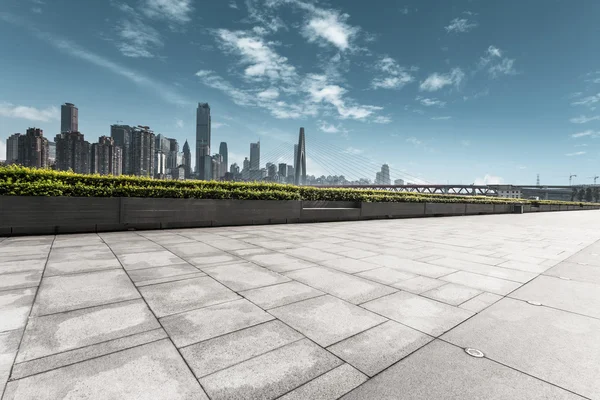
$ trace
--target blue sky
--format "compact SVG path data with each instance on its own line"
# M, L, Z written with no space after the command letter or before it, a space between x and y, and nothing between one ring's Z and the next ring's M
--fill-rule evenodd
M574 182L584 183L600 172L598 144L600 133L600 54L598 44L600 1L499 1L375 0L371 1L249 0L114 0L99 2L68 0L3 0L0 6L0 126L0 160L9 134L40 126L51 139L59 132L59 104L70 101L79 107L79 128L91 142L108 133L111 123L150 125L155 131L194 145L195 103L209 102L213 120L213 154L222 140L228 142L231 162L241 162L249 153L249 142L261 139L262 161L292 161L291 143L295 142L299 126L306 127L309 174L343 173L348 177L364 176L373 179L378 165L389 163L392 177L443 183L534 183L538 172L543 184L566 184L570 173L579 175Z

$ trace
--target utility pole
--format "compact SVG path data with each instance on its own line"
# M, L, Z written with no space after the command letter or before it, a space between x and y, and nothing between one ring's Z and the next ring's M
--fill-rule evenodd
M573 185L572 184L572 179L573 177L577 177L578 176L574 174L570 174L569 179L569 186Z

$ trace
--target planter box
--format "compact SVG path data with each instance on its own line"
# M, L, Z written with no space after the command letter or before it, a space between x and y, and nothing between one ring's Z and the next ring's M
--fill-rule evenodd
M426 203L425 212L426 215L433 216L437 215L441 216L460 215L464 215L466 211L466 203Z
M494 204L471 204L467 203L465 209L465 214L468 215L474 215L493 214L494 212Z
M306 208L301 210L300 222L328 222L337 221L360 220L361 208Z
M362 203L361 208L361 217L365 219L388 218L414 217L419 216L424 216L426 203L398 203L390 202L374 203L368 202L366 203Z
M494 214L513 213L515 205L509 204L493 204L493 212Z
M318 201L302 201L302 208L358 208L362 207L360 202L338 201L324 201L320 200Z

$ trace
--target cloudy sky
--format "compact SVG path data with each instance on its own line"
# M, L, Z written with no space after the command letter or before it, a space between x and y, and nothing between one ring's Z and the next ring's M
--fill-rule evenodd
M109 133L110 123L150 125L156 132L194 144L196 102L209 102L213 120L213 153L221 141L229 142L230 161L240 163L249 153L249 142L261 140L262 162L292 161L292 146L300 126L306 127L309 173L374 178L378 165L389 163L392 177L443 183L534 183L538 173L543 184L567 184L569 174L577 174L576 182L590 182L599 171L600 113L600 55L598 44L600 2L559 0L503 1L374 0L369 2L349 0L116 0L96 1L58 0L2 0L0 7L0 111L0 159L5 157L5 140L12 133L39 126L52 139L59 130L59 104L70 101L79 107L81 132L91 141Z

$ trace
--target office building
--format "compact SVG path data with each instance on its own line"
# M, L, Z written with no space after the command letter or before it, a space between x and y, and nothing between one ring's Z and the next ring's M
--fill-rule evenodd
M90 164L91 150L90 143L86 141L83 134L77 131L66 131L56 135L54 142L56 143L56 154L55 169L65 171L71 170L77 173L90 174Z
M250 164L249 169L252 171L256 171L260 170L260 141L256 142L258 143L250 143Z
M122 149L115 144L115 141L112 137L102 136L99 139L98 143L93 143L91 146L90 168L92 173L96 173L102 175L113 175L117 176L122 174Z
M181 166L171 169L171 179L176 180L184 180L185 178L185 168L183 165L179 165Z
M167 155L167 170L171 169L176 168L181 164L179 158L179 147L178 142L176 139L170 138L168 139L169 143L169 151Z
M212 175L210 170L209 170L212 165L210 154L211 136L211 122L210 107L208 103L198 103L196 123L196 167L199 179L204 180L210 180Z
M52 141L49 141L48 144L49 148L48 146L49 151L48 156L49 165L54 165L56 160L56 143Z
M230 170L229 172L235 176L238 176L240 173L240 169L236 162L230 166Z
M131 153L131 173L137 176L152 177L154 172L155 150L155 136L148 126L141 126L139 125L132 130Z
M122 173L128 175L132 175L132 167L131 138L133 127L126 125L111 125L111 136L114 140L115 145L121 149L122 159Z
M280 178L285 178L287 175L287 164L285 163L280 163L278 166L278 174Z
M78 108L74 104L70 103L66 103L61 106L61 132L78 132Z
M404 185L404 180L402 179L396 179L394 182L395 185Z
M275 164L271 163L267 163L267 177L268 177L272 180L276 178L277 174L277 167Z
M228 147L226 142L221 142L220 144L219 151L220 156L221 154L222 161L221 165L222 167L219 173L219 177L220 177L224 176L227 171L228 161Z
M223 164L222 157L220 153L217 153L212 156L211 173L211 180L218 180L222 177L221 176L220 174L223 168Z
M247 181L248 180L250 179L250 162L247 156L244 160L243 162L242 177L242 179Z
M190 147L187 140L186 140L183 147L183 157L182 164L184 168L184 175L185 179L191 179L192 177L192 163L191 156Z
M391 183L389 167L387 164L383 164L381 168L381 171L376 173L375 184L386 185L391 185Z
M164 179L167 174L167 155L160 151L155 151L154 158L154 177L160 179Z
M18 151L19 147L18 145L19 139L22 135L19 133L14 133L13 135L9 136L6 142L7 147L6 150L6 159L5 157L6 164L13 164L17 163L18 157Z
M38 128L28 128L25 135L20 135L18 138L17 163L26 167L43 168L47 168L49 164L48 161L48 140L43 135L43 130Z

